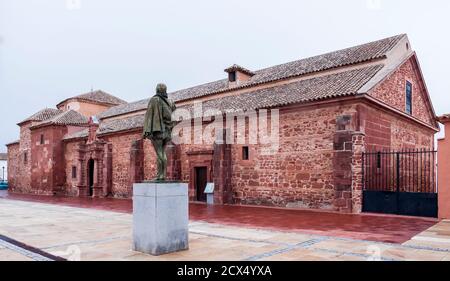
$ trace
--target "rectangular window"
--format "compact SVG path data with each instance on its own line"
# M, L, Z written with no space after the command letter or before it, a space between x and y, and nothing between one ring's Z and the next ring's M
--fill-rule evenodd
M40 144L43 145L44 143L44 136L45 135L41 134L40 139Z
M24 164L27 164L28 161L27 152L24 152L23 160Z
M234 72L229 72L229 82L235 82L236 80L236 72L232 71Z
M76 179L77 177L77 167L76 166L72 166L72 179Z
M242 149L242 159L245 160L249 160L249 148L248 146L244 146Z
M412 115L412 85L408 80L406 83L406 113Z

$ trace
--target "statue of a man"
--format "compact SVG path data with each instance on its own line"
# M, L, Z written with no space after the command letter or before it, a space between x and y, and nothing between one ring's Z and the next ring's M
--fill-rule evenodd
M156 90L156 94L150 99L147 110L144 123L143 135L144 139L147 138L151 140L157 156L157 174L156 181L165 181L167 173L167 157L165 149L168 144L170 143L171 139L172 130L174 126L174 122L172 120L172 113L176 108L174 103L168 99L166 84L158 84Z

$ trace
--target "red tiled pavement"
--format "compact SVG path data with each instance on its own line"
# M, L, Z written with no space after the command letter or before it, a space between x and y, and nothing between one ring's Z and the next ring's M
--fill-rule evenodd
M284 231L299 232L304 233L381 242L404 243L414 236L436 224L439 220L433 219L367 214L358 215L311 211L237 206L207 206L203 204L190 204L190 219L229 225ZM0 198L44 203L57 204L76 207L97 209L127 213L132 213L132 200L101 198L103 199L93 198L53 197L4 193L0 193Z

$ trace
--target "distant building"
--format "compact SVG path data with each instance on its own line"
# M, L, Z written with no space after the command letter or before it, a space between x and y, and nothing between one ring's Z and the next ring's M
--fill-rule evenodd
M179 108L190 110L200 100L204 109L217 109L229 116L239 110L256 110L261 116L261 109L279 109L279 148L275 154L268 156L262 153L264 147L259 144L226 144L222 142L181 145L171 148L169 155L170 178L189 183L189 196L192 201L205 201L204 190L206 182L213 182L215 186L214 200L216 204L238 204L333 210L343 212L361 212L362 176L355 167L361 163L361 151L401 150L413 148L433 150L435 134L439 129L418 59L405 34L370 43L255 71L236 65L227 68L223 79L168 94ZM12 192L52 195L57 194L85 197L132 197L132 183L152 179L155 173L155 155L150 142L142 139L142 126L149 99L128 103L100 90L66 99L52 109L44 109L19 123L21 139L8 145L9 173L9 185ZM207 126L209 121L199 120L200 125Z
M0 153L0 181L7 180L7 153Z

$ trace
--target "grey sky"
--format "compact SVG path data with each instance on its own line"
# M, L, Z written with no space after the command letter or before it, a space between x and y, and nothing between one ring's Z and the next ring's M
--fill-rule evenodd
M67 0L0 0L0 104L1 116L0 151L5 151L3 144L19 139L16 123L45 107L52 107L67 97L90 91L91 87L104 90L128 101L139 100L150 96L157 82L163 81L169 85L169 92L226 77L223 69L235 63L254 70L402 33L407 33L418 55L437 114L450 112L448 66L450 66L448 28L450 24L450 0L361 0L267 1L257 0L197 1L79 0L81 6L67 4Z

